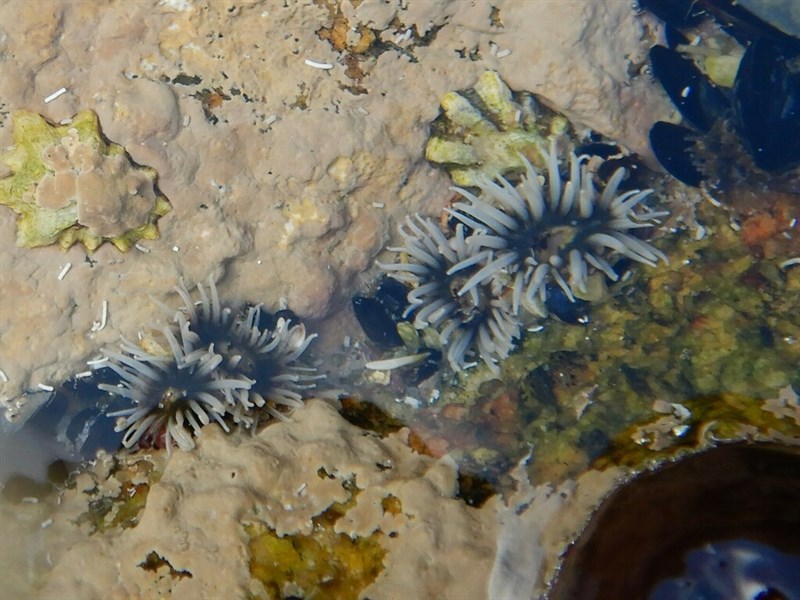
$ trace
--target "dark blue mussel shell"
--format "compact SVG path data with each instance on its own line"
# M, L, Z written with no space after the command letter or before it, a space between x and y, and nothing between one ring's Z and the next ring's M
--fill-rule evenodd
M654 75L661 83L670 98L685 119L697 129L703 132L708 131L716 120L723 117L730 103L723 93L707 79L691 60L684 57L678 52L656 44L650 51L650 59Z
M388 349L401 346L403 342L397 331L396 323L391 317L384 306L377 299L367 296L357 295L352 298L352 304L355 316L368 338L379 348Z
M592 140L577 147L575 151L576 155L580 156L584 155L595 156L604 159L604 160L611 159L622 153L622 150L619 145L592 139Z
M686 120L698 132L707 133L718 119L731 118L755 165L766 171L778 171L791 168L800 163L800 69L797 65L798 57L762 38L754 42L746 50L737 73L733 94L730 99L717 88L688 60L675 51L656 45L650 53L654 73ZM680 126L660 122L655 124L650 133L651 146L660 163L676 178L690 185L699 185L704 178L692 157L693 141L699 134Z
M739 120L738 125L757 166L768 171L785 169L800 162L800 53L793 54L763 39L758 39L749 46L740 64L734 90L734 108Z
M696 157L699 140L724 118L729 120L756 167L769 172L789 170L800 163L800 40L757 17L736 3L728 0L640 0L640 6L664 20L685 43L686 38L678 31L694 26L707 15L713 16L725 30L747 48L738 70L733 91L729 93L714 86L692 61L671 48L655 45L649 53L654 74L691 128L660 122L654 125L650 133L651 146L656 157L668 172L688 185L700 186L705 176Z
M443 355L440 350L427 347L422 347L418 352L428 352L429 354L425 360L415 368L411 381L412 385L417 385L430 377L436 373L441 365Z
M408 305L407 296L409 290L404 284L392 278L384 276L373 296L357 295L352 298L352 304L355 316L368 338L377 346L382 349L389 349L402 346L403 342L397 330L397 323L405 320L404 313Z
M589 312L590 303L581 299L570 300L560 288L555 288L548 291L547 299L545 305L549 313L553 314L563 322L572 324L585 323Z
M698 187L702 182L704 177L695 164L692 158L691 150L695 142L696 133L685 127L665 122L658 122L650 129L649 138L651 147L656 157L663 167L675 178L688 185Z
M384 276L373 296L357 295L352 298L354 314L369 340L379 348L385 350L401 347L404 343L398 332L397 323L407 320L405 313L408 306L408 286L388 276ZM417 352L429 352L425 360L411 368L406 380L415 386L435 374L439 369L442 359L442 351L433 348L422 347Z
M266 329L273 330L276 328L279 319L283 319L288 322L295 324L299 324L303 321L290 309L282 309L275 312L270 312L263 309L259 311L257 325L262 331ZM246 303L242 309L243 316L254 304Z
M408 306L408 298L409 288L398 280L384 275L374 296L384 307L389 316L396 322L405 321L404 313Z

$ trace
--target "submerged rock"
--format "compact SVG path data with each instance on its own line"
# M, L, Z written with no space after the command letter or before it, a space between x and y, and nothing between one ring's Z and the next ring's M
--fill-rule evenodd
M29 248L57 243L64 251L76 243L82 243L89 252L96 250L104 241L109 241L121 251L128 251L139 239L154 239L158 237L157 220L171 210L170 202L156 190L156 170L133 164L122 146L104 141L96 113L88 110L79 113L65 125L51 125L41 115L20 109L12 117L14 147L1 158L13 173L0 182L0 202L17 212L17 245Z

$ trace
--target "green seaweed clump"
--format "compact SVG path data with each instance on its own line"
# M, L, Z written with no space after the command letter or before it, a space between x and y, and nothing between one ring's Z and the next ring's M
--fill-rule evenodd
M429 161L445 168L456 185L468 187L474 186L484 178L494 179L512 172L521 172L524 167L519 155L524 156L537 167L543 167L541 156L537 149L541 146L548 147L549 136L567 131L570 125L566 119L536 102L533 95L527 92L512 92L495 71L485 71L472 89L445 93L441 101L442 112L431 125L431 135L426 147L425 156Z
M28 248L58 243L64 252L76 243L82 243L88 252L93 252L105 241L109 241L121 251L127 252L139 239L158 239L157 220L172 209L169 202L155 187L157 175L154 169L133 164L122 146L104 141L97 115L89 110L80 111L68 124L52 125L40 115L26 110L18 110L12 116L14 147L2 157L3 163L10 168L11 174L0 181L0 202L17 212L17 245Z
M260 522L245 525L245 532L249 536L250 568L252 576L263 584L270 598L279 599L289 595L322 600L356 600L364 588L374 581L383 569L382 561L386 552L379 542L381 533L377 532L368 537L354 539L344 533L335 533L334 524L347 510L349 506L335 503L325 511L313 519L314 533L310 535L293 534L281 537L271 528ZM390 512L395 508L389 499L384 509Z

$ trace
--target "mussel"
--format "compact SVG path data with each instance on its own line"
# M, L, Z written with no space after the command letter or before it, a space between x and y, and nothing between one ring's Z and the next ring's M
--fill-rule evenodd
M685 125L657 122L650 131L651 146L656 157L668 172L688 185L699 186L704 182L726 184L726 180L733 178L733 183L752 178L768 181L771 174L783 174L800 165L800 40L752 14L737 4L720 0L704 2L641 0L640 5L667 22L670 47L655 45L650 52L652 71L684 118ZM681 50L688 41L679 31L695 25L707 15L713 16L725 31L746 47L731 89L715 85Z

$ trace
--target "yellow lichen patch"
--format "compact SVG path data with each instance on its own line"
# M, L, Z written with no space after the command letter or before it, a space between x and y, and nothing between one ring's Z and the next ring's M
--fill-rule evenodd
M382 533L376 533L368 537L354 539L345 534L335 532L334 523L347 510L343 505L335 504L313 519L315 532L311 535L288 535L280 538L275 531L262 523L247 524L244 529L249 537L250 569L252 576L263 584L270 598L283 598L288 595L320 599L355 600L363 589L375 580L384 567L382 562L385 552L378 540Z
M569 125L565 118L554 113L536 102L532 94L512 92L495 71L486 71L472 89L446 93L441 100L442 114L433 122L431 136L426 147L426 159L448 170L454 183L463 186L474 186L484 177L494 178L523 169L520 154L541 168L543 164L538 148L547 146L549 137L567 131Z
M158 193L155 183L157 175L153 169L133 164L122 146L106 142L102 135L97 115L89 110L81 111L66 125L52 125L36 113L20 109L12 117L14 147L1 158L13 173L0 181L0 203L9 207L19 215L17 222L17 245L29 248L57 243L64 251L80 241L90 253L105 241L109 241L122 251L128 251L139 239L154 239L158 237L157 220L171 209L168 200Z

